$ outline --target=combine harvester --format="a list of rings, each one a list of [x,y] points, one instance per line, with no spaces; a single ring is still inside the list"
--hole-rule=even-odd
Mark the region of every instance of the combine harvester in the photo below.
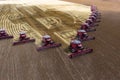
[[[44,35],[42,41],[42,46],[41,46],[37,48],[37,51],[39,51],[51,48],[60,47],[62,45],[60,43],[56,43],[50,38],[52,37],[48,35]]]
[[[96,31],[95,27],[99,25],[95,23],[100,22],[100,20],[98,20],[100,15],[98,12],[97,8],[95,7],[97,6],[91,6],[91,12],[92,12],[88,19],[86,20],[84,24],[82,24],[80,30],[77,31],[77,35],[76,35],[75,39],[73,39],[70,43],[70,45],[68,49],[70,50],[68,51],[72,53],[68,54],[68,57],[71,58],[85,54],[92,53],[93,51],[93,49],[89,48],[84,48],[81,42],[92,40],[96,39],[94,38],[96,37],[89,36],[88,37],[87,32],[91,32]]]
[[[72,53],[68,54],[68,57],[71,58],[85,54],[92,53],[93,51],[93,49],[89,48],[84,48],[82,45],[81,41],[80,41],[76,39],[72,40],[69,47],[69,51]]]
[[[80,28],[81,30],[85,30],[87,32],[92,32],[97,30],[93,27],[89,27],[91,26],[87,23],[83,23]]]
[[[85,48],[83,47],[81,42],[92,40],[95,40],[95,37],[93,37],[86,34],[88,33],[84,30],[79,30],[78,29],[77,34],[75,38],[76,39],[74,39],[70,42],[69,51],[72,53],[67,55],[69,56],[67,57],[72,58],[80,55],[87,54],[93,52],[93,49],[89,48]]]
[[[31,39],[28,37],[26,37],[26,33],[24,32],[20,32],[20,36],[18,41],[13,42],[13,45],[23,44],[24,43],[35,42],[35,39]]]
[[[13,36],[8,34],[7,33],[5,30],[6,29],[0,29],[0,40],[3,39],[8,39],[13,38]]]
[[[91,40],[95,40],[95,37],[89,36],[85,30],[78,30],[77,32],[76,39],[81,41],[82,42]]]
[[[86,32],[91,32],[96,31],[95,27],[98,26],[99,26],[98,23],[99,21],[100,23],[100,17],[99,19],[100,15],[98,12],[97,8],[95,6],[91,6],[91,14],[87,20],[86,19],[85,23],[82,24],[80,29],[84,29]],[[96,23],[97,23],[98,24],[96,24]]]
[[[91,19],[95,19],[95,18],[97,19],[93,22],[100,22],[101,16],[101,15],[98,10],[96,6],[92,5],[91,8],[91,12],[92,12],[89,18],[91,17]]]

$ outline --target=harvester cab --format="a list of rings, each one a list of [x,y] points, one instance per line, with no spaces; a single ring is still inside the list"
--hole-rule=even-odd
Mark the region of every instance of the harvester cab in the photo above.
[[[26,32],[22,31],[22,33],[21,31],[19,35],[21,35],[19,37],[20,41],[27,39],[26,38]]]

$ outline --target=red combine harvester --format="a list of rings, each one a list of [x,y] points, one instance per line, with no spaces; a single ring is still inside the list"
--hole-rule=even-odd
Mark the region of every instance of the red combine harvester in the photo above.
[[[95,28],[90,26],[88,23],[85,23],[81,25],[80,29],[85,30],[87,32],[92,32],[97,30]]]
[[[94,13],[90,13],[92,14],[89,16],[89,20],[90,19],[95,23],[97,23],[101,21],[100,18],[101,20],[100,16]]]
[[[93,5],[91,5],[91,11],[93,11],[91,12],[98,11],[97,7]]]
[[[86,20],[85,23],[89,23],[87,24],[91,27],[95,27],[99,25],[98,24],[94,24],[96,23],[91,19],[90,18]]]
[[[100,13],[98,11],[96,6],[92,5],[91,8],[91,13],[92,11],[91,15],[90,15],[88,20],[86,20],[86,24],[87,23],[92,26],[98,26],[98,24],[94,24],[100,22]]]
[[[88,35],[86,31],[84,30],[79,30],[78,29],[76,38],[82,42],[85,41],[94,40],[95,38],[96,37],[88,36]]]
[[[97,18],[95,16],[91,15],[89,18],[90,20],[91,18],[93,22],[96,22]]]
[[[76,40],[72,40],[69,47],[69,51],[72,53],[68,54],[68,57],[71,58],[81,55],[86,54],[93,52],[93,49],[88,48],[84,48],[81,43],[81,41],[74,39]]]
[[[41,46],[37,48],[37,51],[39,51],[51,48],[60,47],[62,45],[60,43],[56,43],[50,38],[52,37],[48,35],[44,35],[42,41],[42,46]]]
[[[91,9],[92,14],[96,15],[96,17],[102,16],[101,15],[98,11],[97,7],[93,5],[92,4]]]
[[[97,15],[99,14],[97,14],[93,12],[92,12],[90,16],[94,16],[97,20],[99,16]]]
[[[6,33],[5,29],[0,29],[0,40],[3,39],[8,39],[13,38],[13,36]]]
[[[13,45],[16,45],[26,43],[31,42],[35,42],[35,39],[31,39],[28,37],[26,37],[26,33],[24,32],[20,32],[20,36],[18,41],[14,42],[13,41]]]

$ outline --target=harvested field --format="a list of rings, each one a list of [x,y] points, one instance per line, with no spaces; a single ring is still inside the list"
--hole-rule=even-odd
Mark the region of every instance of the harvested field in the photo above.
[[[102,16],[100,25],[97,27],[97,31],[92,33],[88,34],[96,36],[96,40],[83,43],[85,44],[83,45],[90,47],[94,49],[94,52],[90,54],[82,56],[77,57],[71,60],[67,57],[67,53],[65,53],[62,47],[58,48],[50,49],[40,52],[36,52],[36,45],[33,43],[23,44],[25,45],[14,46],[10,43],[14,42],[10,39],[8,40],[1,40],[0,43],[0,80],[119,80],[120,78],[120,41],[119,43],[120,37],[120,23],[119,25],[120,19],[120,11],[119,6],[120,8],[120,2],[109,0],[103,1],[105,0],[83,0],[77,1],[79,0],[74,0],[74,2],[89,5],[93,4],[97,5],[99,10],[100,10]],[[25,29],[27,32],[27,29],[34,30],[29,32],[31,32],[31,34],[37,34],[33,32],[38,32],[39,35],[41,30],[42,31],[47,31],[45,32],[41,32],[41,34],[45,33],[49,31],[45,27],[39,28],[37,27],[41,24],[37,24],[40,22],[35,22],[38,20],[31,18],[33,17],[27,17],[31,15],[26,15],[24,14],[25,19],[21,19],[21,24],[17,24],[10,22],[9,18],[7,18],[11,15],[9,15],[10,5],[0,5],[1,11],[2,9],[0,17],[1,18],[0,23],[1,27],[6,27],[8,31],[8,33],[13,34],[14,34],[12,28],[14,27],[15,34],[17,34],[21,29],[22,28],[18,29],[20,25],[23,29],[26,22],[29,28]],[[58,28],[57,29],[53,29],[48,33],[52,35],[51,31],[54,30],[61,31],[63,30]],[[23,9],[19,8],[18,10],[22,13],[27,12]],[[63,25],[63,27],[67,29],[71,26],[64,27]],[[73,27],[72,27],[72,29],[78,29]],[[27,34],[31,37],[33,35]],[[58,40],[59,41],[61,39],[56,39],[56,41]],[[9,26],[9,28],[7,27],[5,26]],[[2,23],[7,23],[5,24]]]

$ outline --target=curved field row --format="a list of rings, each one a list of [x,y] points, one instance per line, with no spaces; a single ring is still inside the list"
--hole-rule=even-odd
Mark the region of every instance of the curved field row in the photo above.
[[[62,25],[62,23],[61,19],[60,19],[57,17],[45,17],[43,18],[36,18],[37,21],[44,25],[47,29],[51,29],[55,28],[60,25]]]
[[[81,12],[77,12],[77,10],[75,13],[75,10],[73,14],[73,12],[65,12],[68,14],[72,16],[74,20],[74,23],[80,22],[81,23],[85,22],[88,17],[89,17],[90,13],[82,12],[82,15]]]
[[[83,22],[89,17],[91,10],[90,12],[90,7],[88,6],[83,5],[79,4],[73,4],[69,5],[54,5],[50,6],[52,5],[47,5],[39,6],[37,7],[43,9],[45,12],[48,8],[49,9],[60,11],[66,13],[71,16],[74,20],[74,22],[80,22],[78,21]],[[46,7],[46,9],[42,8],[45,7]]]
[[[28,23],[24,22],[16,24],[12,23],[9,19],[9,15],[10,17],[12,14],[13,19],[16,19],[16,16],[14,16],[20,13],[16,13],[19,11],[16,11],[16,10],[11,13],[10,12],[11,8],[7,6],[3,8],[4,10],[2,14],[0,16],[1,20],[0,21],[0,26],[1,24],[0,28],[5,28],[9,34],[14,35],[14,40],[17,40],[19,36],[19,32],[22,31],[26,31],[27,35],[30,37],[32,37],[36,39],[36,44],[40,43],[40,41],[41,35],[32,28]]]
[[[28,13],[32,15],[36,14],[36,11],[31,8],[33,7],[24,7],[23,9],[28,12]]]

